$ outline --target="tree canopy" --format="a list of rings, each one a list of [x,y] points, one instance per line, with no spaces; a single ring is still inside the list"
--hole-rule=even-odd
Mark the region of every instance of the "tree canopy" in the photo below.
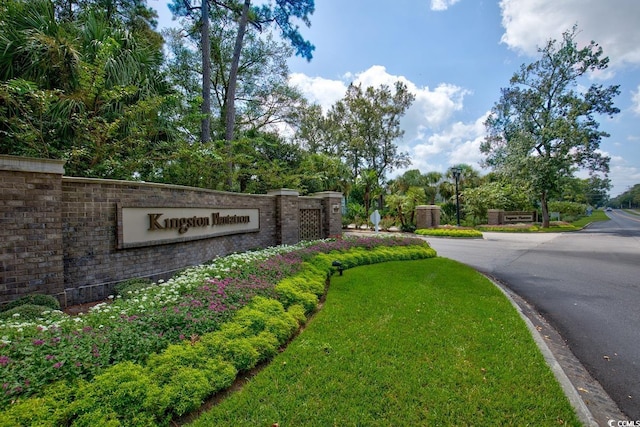
[[[575,41],[577,26],[570,31],[565,32],[561,41],[552,40],[539,50],[540,58],[531,64],[521,66],[511,79],[509,87],[502,89],[502,94],[486,122],[487,135],[480,149],[486,155],[485,163],[506,176],[526,180],[538,194],[542,211],[544,228],[549,226],[548,200],[560,196],[563,185],[578,169],[584,169],[593,174],[600,172],[606,175],[609,169],[609,159],[598,150],[601,140],[609,135],[599,129],[598,115],[612,116],[620,111],[613,104],[613,98],[620,93],[618,86],[605,87],[594,83],[584,91],[578,87],[580,78],[590,72],[607,69],[609,59],[603,56],[602,48],[594,42],[580,49]]]

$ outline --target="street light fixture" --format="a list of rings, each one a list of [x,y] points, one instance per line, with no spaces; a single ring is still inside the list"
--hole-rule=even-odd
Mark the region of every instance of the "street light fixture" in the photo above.
[[[456,210],[457,226],[460,227],[460,210],[459,197],[458,182],[461,175],[462,171],[460,167],[452,167],[451,171],[455,179],[455,183],[456,203]]]

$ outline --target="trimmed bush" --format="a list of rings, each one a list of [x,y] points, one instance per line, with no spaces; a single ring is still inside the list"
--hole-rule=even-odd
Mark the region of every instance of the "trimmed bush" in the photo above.
[[[482,234],[480,231],[472,229],[463,229],[441,228],[434,228],[432,229],[419,229],[415,231],[415,234],[422,235],[441,237],[464,238],[481,238]]]
[[[183,367],[203,369],[210,359],[205,348],[201,345],[192,345],[184,341],[183,343],[170,345],[161,354],[154,354],[150,355],[147,361],[147,366],[153,379],[161,385],[165,385],[171,381],[172,377],[176,371]]]
[[[30,304],[23,304],[25,305],[20,305],[1,313],[0,314],[0,319],[4,319],[17,318],[32,321],[39,319],[45,316],[45,313],[51,312],[51,308],[45,306]]]
[[[36,294],[28,295],[0,306],[0,312],[5,312],[17,307],[25,305],[33,305],[46,307],[50,310],[60,310],[60,303],[54,296],[48,295]]]
[[[0,426],[49,426],[68,425],[73,413],[73,409],[70,404],[74,397],[74,393],[79,389],[79,383],[71,385],[64,381],[60,381],[53,384],[45,389],[42,397],[34,397],[18,401],[9,407],[7,411],[0,412]]]
[[[172,375],[170,381],[164,390],[170,399],[170,406],[173,414],[179,416],[199,408],[207,397],[211,394],[211,384],[205,373],[197,369],[186,367],[182,367]]]
[[[299,325],[303,325],[306,323],[307,319],[303,305],[295,304],[288,308],[287,312],[297,321]]]
[[[101,374],[96,376],[93,381],[79,391],[80,398],[73,403],[76,413],[80,414],[74,425],[85,426],[96,425],[90,423],[106,418],[111,421],[114,413],[120,423],[130,426],[146,426],[166,423],[166,412],[171,402],[165,390],[153,380],[147,369],[131,362],[122,362],[111,367]]]
[[[284,283],[282,282],[275,286],[275,290],[279,299],[285,307],[289,307],[292,305],[302,305],[304,308],[306,313],[310,313],[314,311],[317,306],[319,300],[315,294],[298,289],[295,284],[289,281]]]
[[[201,339],[200,343],[206,353],[212,357],[219,356],[228,361],[233,365],[236,370],[241,371],[247,371],[255,366],[260,358],[260,354],[249,338],[244,337],[230,338],[218,332],[204,335]]]
[[[247,338],[253,347],[255,348],[259,355],[257,363],[267,360],[269,360],[277,354],[279,346],[278,338],[272,333],[264,331],[257,335]]]

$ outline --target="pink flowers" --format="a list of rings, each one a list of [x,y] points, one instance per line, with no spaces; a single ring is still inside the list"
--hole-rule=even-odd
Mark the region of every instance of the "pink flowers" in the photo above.
[[[10,360],[8,356],[3,355],[1,356],[0,357],[0,366],[4,367],[8,365],[11,360]]]

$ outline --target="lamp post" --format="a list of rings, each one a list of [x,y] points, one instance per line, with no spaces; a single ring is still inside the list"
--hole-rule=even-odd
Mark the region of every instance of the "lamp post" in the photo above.
[[[461,168],[457,167],[453,167],[451,170],[453,175],[455,179],[455,183],[456,203],[456,210],[457,226],[460,227],[460,212],[459,197],[458,182],[462,171]]]

